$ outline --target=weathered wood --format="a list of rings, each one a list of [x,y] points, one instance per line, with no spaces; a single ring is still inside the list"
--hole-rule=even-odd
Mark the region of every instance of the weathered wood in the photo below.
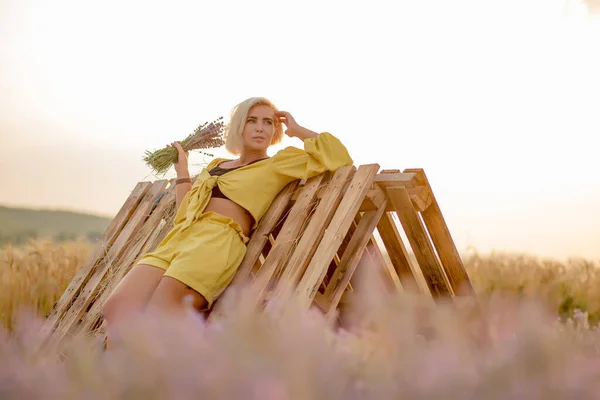
[[[56,327],[60,319],[73,303],[99,264],[113,244],[120,233],[131,217],[137,207],[152,185],[150,182],[139,182],[132,191],[117,214],[113,219],[100,240],[95,250],[76,274],[58,300],[54,305],[53,308],[46,318],[44,328],[51,330]]]
[[[359,209],[361,211],[375,210],[379,208],[381,204],[385,202],[387,198],[387,194],[379,185],[373,184],[369,190],[364,200]]]
[[[387,290],[402,291],[402,285],[392,264],[387,262],[374,235],[372,234],[365,248],[365,250],[357,268],[360,268],[361,265],[365,265],[372,270],[373,270],[382,277],[382,280],[385,285]],[[351,279],[349,284],[349,288],[353,285],[357,285],[361,284],[355,280],[360,279],[355,273]],[[361,219],[355,219],[355,224],[356,226]],[[344,296],[343,296],[339,303],[343,303]],[[386,210],[390,207],[389,206],[385,206]]]
[[[408,188],[407,191],[415,209],[419,212],[421,212],[427,209],[431,203],[431,193],[428,187],[424,186],[419,186],[414,188]]]
[[[406,233],[414,253],[418,261],[429,289],[434,298],[445,296],[451,297],[453,293],[449,283],[442,267],[436,256],[434,249],[428,237],[422,222],[414,208],[407,192],[405,188],[400,188],[392,187],[387,189],[389,197],[395,207],[401,223]]]
[[[381,274],[387,289],[393,291],[401,291],[402,289],[401,283],[397,274],[392,264],[388,263],[385,259],[378,244],[373,236],[371,237],[365,251],[369,256],[371,265]]]
[[[161,180],[153,183],[152,186],[136,209],[133,215],[118,236],[114,243],[81,292],[67,312],[66,312],[56,328],[55,339],[60,340],[72,330],[86,311],[89,305],[94,299],[100,284],[105,277],[110,267],[127,249],[132,237],[141,227],[148,215],[157,197],[165,188],[167,181]]]
[[[274,296],[278,296],[284,293],[287,285],[295,285],[299,281],[323,236],[326,228],[333,216],[344,194],[346,188],[355,170],[355,166],[347,166],[337,170],[326,187],[324,195],[315,209],[309,222],[305,230],[289,260],[286,268],[281,275],[274,290]]]
[[[410,261],[409,256],[401,236],[393,220],[391,213],[386,212],[379,221],[377,229],[396,273],[405,290],[421,294],[422,292],[416,280],[416,274]]]
[[[265,292],[273,277],[283,268],[292,249],[296,243],[298,235],[309,217],[308,211],[316,199],[316,195],[319,188],[323,184],[324,175],[322,174],[308,180],[304,186],[289,213],[276,241],[272,243],[272,247],[257,275],[253,282],[253,287],[256,302],[262,302],[265,297]]]
[[[406,188],[415,207],[419,211],[425,210],[431,202],[430,192],[426,186],[423,185],[419,186]],[[380,186],[376,185],[370,189],[365,199],[358,210],[361,212],[378,209],[378,204],[387,196],[384,191]],[[388,202],[386,211],[390,212],[395,210],[392,203]],[[394,186],[404,187],[400,183]]]
[[[466,293],[472,293],[472,288],[450,234],[423,170],[384,170],[377,173],[379,166],[374,164],[358,167],[348,166],[307,181],[294,181],[280,192],[250,238],[244,258],[232,283],[216,301],[209,316],[209,322],[224,314],[226,305],[237,291],[230,288],[252,282],[258,305],[266,299],[282,295],[290,285],[304,307],[317,306],[332,317],[352,293],[362,295],[362,290],[352,290],[363,283],[362,272],[372,271],[382,276],[385,286],[379,289],[421,291],[421,269],[428,287],[434,297],[449,296],[466,286]],[[140,182],[103,236],[103,248],[94,255],[71,283],[49,316],[57,340],[71,333],[93,331],[97,334],[102,329],[101,308],[111,292],[139,257],[157,246],[172,227],[172,213],[164,211],[174,200],[173,187],[156,203],[156,183]],[[392,218],[391,212],[397,212],[418,262],[411,262],[397,227]],[[386,261],[373,234],[377,228],[392,263]],[[145,191],[132,204],[135,194],[145,187]],[[170,220],[161,222],[160,215],[168,215]]]
[[[374,182],[384,189],[388,187],[400,185],[407,188],[415,187],[419,186],[417,174],[413,173],[382,173],[384,174],[379,174],[374,178]]]
[[[425,182],[431,199],[430,204],[422,213],[422,217],[438,255],[444,268],[449,281],[455,294],[460,295],[474,295],[474,290],[471,283],[461,258],[457,250],[449,230],[425,173],[422,169],[411,169],[410,172],[415,173]]]
[[[360,221],[340,261],[340,265],[336,270],[324,294],[329,303],[328,314],[336,309],[342,295],[352,276],[378,222],[385,210],[387,200],[377,210],[365,212]]]
[[[346,192],[325,232],[321,241],[297,288],[296,292],[299,296],[300,304],[306,307],[310,306],[327,270],[327,268],[352,223],[355,216],[371,185],[379,167],[377,164],[361,165],[354,176]]]
[[[324,294],[316,292],[313,304],[317,306],[323,313],[327,313],[327,312],[330,308],[330,304],[328,300],[325,296]]]
[[[354,218],[347,232],[339,246],[337,252],[336,252],[332,261],[329,266],[321,284],[319,289],[319,293],[324,293],[327,286],[330,280],[333,276],[336,270],[339,266],[341,258],[346,250],[356,229],[361,218],[361,213],[357,213]]]
[[[164,218],[162,222],[159,221],[158,229],[156,229],[156,234],[151,237],[144,246],[140,252],[142,254],[153,251],[173,228],[175,214],[173,211],[172,215],[170,212],[167,218]],[[174,207],[175,205],[175,190],[173,186],[173,192],[169,197],[165,196],[164,200],[160,199],[165,202],[165,207],[169,207],[169,204]],[[160,203],[159,206],[163,206]]]
[[[82,318],[81,325],[79,329],[84,332],[91,331],[102,317],[102,308],[116,287],[123,278],[131,269],[139,259],[149,251],[154,250],[156,246],[166,235],[173,228],[172,224],[166,224],[160,228],[160,223],[165,212],[169,208],[173,206],[174,200],[174,187],[171,187],[160,200],[155,209],[138,233],[135,242],[130,243],[127,250],[119,260],[109,268],[110,279],[105,279],[105,283],[99,288],[98,293],[92,305]]]

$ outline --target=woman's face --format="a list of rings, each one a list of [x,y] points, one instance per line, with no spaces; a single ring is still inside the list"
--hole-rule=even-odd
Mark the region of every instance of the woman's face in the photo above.
[[[244,151],[265,151],[270,146],[275,130],[276,117],[274,109],[265,105],[255,105],[250,109],[247,117],[242,135]]]

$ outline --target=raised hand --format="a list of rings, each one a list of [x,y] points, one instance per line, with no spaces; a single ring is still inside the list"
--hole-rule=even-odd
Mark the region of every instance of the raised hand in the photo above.
[[[188,156],[188,152],[185,151],[181,145],[177,140],[166,147],[175,147],[178,151],[178,160],[174,163],[174,167],[176,171],[178,177],[188,177],[189,175]]]
[[[278,111],[274,114],[278,120],[286,126],[285,134],[290,137],[297,137],[303,140],[309,138],[316,137],[318,134],[314,132],[299,125],[290,113],[286,111]]]

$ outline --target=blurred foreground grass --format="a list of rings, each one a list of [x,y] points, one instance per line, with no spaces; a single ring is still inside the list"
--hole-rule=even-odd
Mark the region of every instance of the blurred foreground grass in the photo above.
[[[372,291],[359,302],[350,301],[348,311],[352,324],[341,330],[329,325],[319,312],[300,310],[292,301],[270,304],[266,313],[256,314],[241,297],[227,320],[208,325],[195,313],[178,320],[162,316],[142,315],[132,317],[114,337],[118,351],[103,353],[101,342],[75,336],[56,349],[39,351],[41,321],[92,249],[83,242],[56,244],[39,241],[23,248],[5,247],[0,253],[0,308],[6,329],[0,329],[0,398],[89,399],[171,398],[176,399],[350,399],[425,398],[430,399],[579,398],[600,398],[600,332],[588,322],[598,321],[598,266],[583,260],[562,264],[524,255],[496,254],[467,256],[464,261],[479,296],[481,313],[475,312],[474,303],[434,305],[429,301],[400,293],[392,297]],[[16,312],[23,306],[34,313]]]

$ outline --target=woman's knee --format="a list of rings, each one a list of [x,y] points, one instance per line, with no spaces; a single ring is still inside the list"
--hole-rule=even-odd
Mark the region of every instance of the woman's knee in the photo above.
[[[121,310],[124,303],[119,297],[118,295],[111,295],[102,306],[102,315],[104,320],[106,320],[107,324],[112,324],[112,322],[118,318],[119,311]]]
[[[113,323],[121,318],[134,312],[141,311],[144,307],[161,280],[164,270],[155,267],[143,265],[138,265],[131,270],[116,287],[113,292],[106,301],[102,308],[103,317],[108,324]]]
[[[155,311],[165,312],[170,313],[184,310],[188,301],[190,306],[197,310],[203,310],[208,304],[207,300],[199,293],[185,284],[170,276],[162,277],[162,279],[149,301],[148,306]]]
[[[108,325],[112,324],[122,319],[126,316],[137,311],[140,311],[143,307],[142,302],[136,300],[118,293],[115,293],[107,299],[102,308],[102,315]]]

